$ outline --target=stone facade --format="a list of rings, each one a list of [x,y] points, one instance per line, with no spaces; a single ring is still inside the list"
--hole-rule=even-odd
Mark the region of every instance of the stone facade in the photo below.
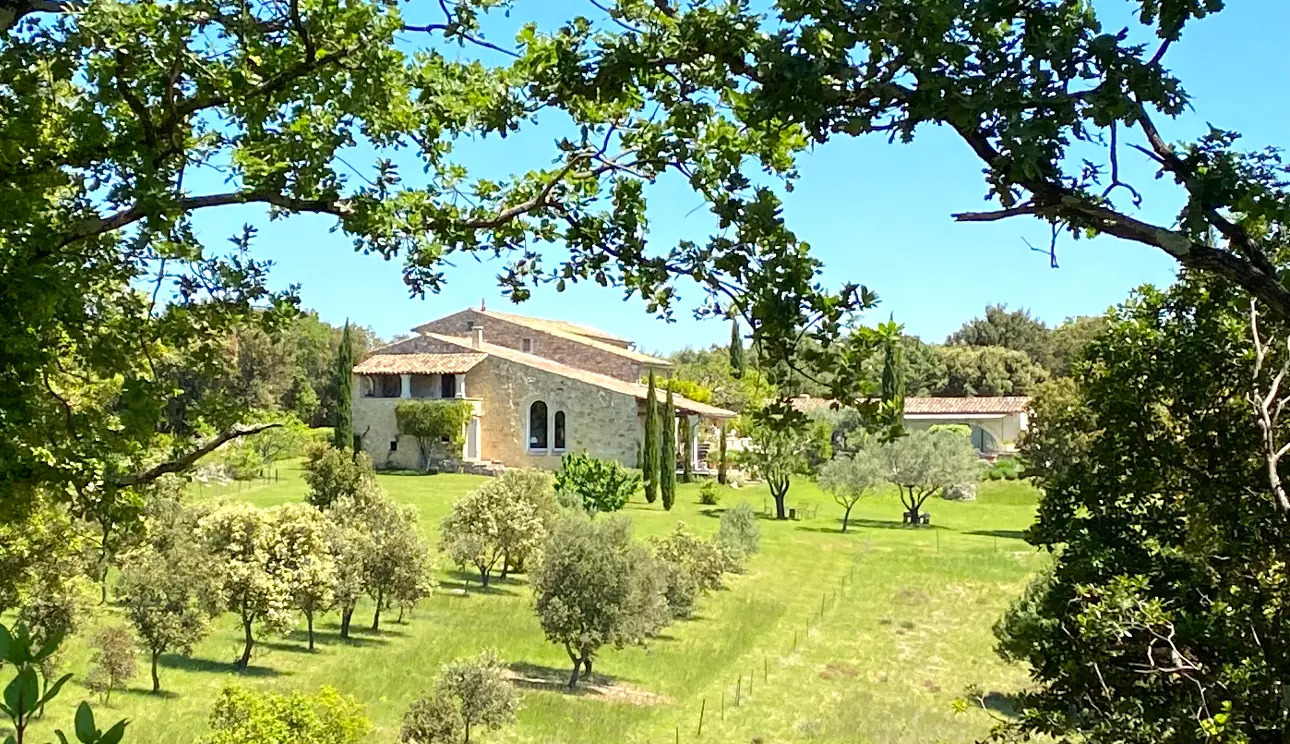
[[[358,392],[359,385],[355,384],[355,394],[352,400],[354,432],[361,439],[362,447],[378,469],[422,469],[419,443],[414,436],[403,435],[398,432],[395,411],[398,404],[409,399],[393,397],[387,398],[362,396]],[[469,399],[474,404],[476,416],[482,415],[482,401]],[[432,463],[438,469],[455,469],[440,463]]]
[[[956,416],[945,414],[928,417],[907,414],[904,420],[906,428],[912,430],[926,430],[935,425],[952,424],[968,425],[972,431],[972,442],[979,451],[988,454],[1013,451],[1017,440],[1026,427],[1026,413],[1021,413],[990,416]]]
[[[644,364],[624,355],[583,342],[555,335],[468,309],[419,326],[417,331],[469,338],[473,327],[482,326],[484,342],[532,354],[575,367],[595,372],[626,381],[639,382]]]
[[[483,458],[513,467],[557,468],[564,452],[585,450],[594,457],[617,460],[630,468],[636,465],[637,444],[643,437],[643,418],[639,415],[637,398],[546,371],[522,365],[494,356],[485,360],[467,374],[467,389],[485,402],[481,422],[481,447]],[[531,405],[539,400],[548,404],[548,444],[553,445],[554,418],[557,411],[565,412],[566,448],[558,451],[552,446],[537,453],[527,447],[528,419]]]

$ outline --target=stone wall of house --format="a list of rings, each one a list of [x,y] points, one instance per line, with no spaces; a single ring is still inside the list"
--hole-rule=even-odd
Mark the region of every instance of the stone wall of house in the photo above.
[[[398,404],[408,399],[395,397],[389,398],[366,397],[359,394],[356,384],[352,404],[354,431],[361,439],[363,449],[371,458],[375,467],[379,469],[420,469],[421,463],[419,443],[416,437],[398,433],[395,411]],[[481,407],[482,403],[476,402],[477,410]],[[471,378],[467,377],[468,386]]]
[[[481,446],[483,459],[498,461],[509,467],[558,468],[563,452],[550,448],[541,452],[530,452],[527,446],[529,409],[533,402],[540,400],[548,405],[548,445],[554,445],[554,412],[564,411],[566,419],[566,451],[585,451],[598,458],[615,459],[630,467],[636,466],[637,443],[643,436],[643,425],[636,398],[495,357],[489,357],[469,372],[467,380],[469,395],[483,399]]]
[[[403,399],[364,397],[356,394],[353,399],[353,414],[354,432],[361,438],[363,450],[370,456],[376,468],[416,469],[419,464],[419,453],[416,437],[399,435],[395,417],[395,408]],[[392,442],[396,445],[392,451]]]
[[[419,331],[470,338],[472,325],[482,325],[484,342],[524,351],[524,338],[531,341],[530,353],[581,369],[585,369],[626,381],[639,382],[642,369],[641,363],[612,352],[470,310],[464,310],[418,327]]]

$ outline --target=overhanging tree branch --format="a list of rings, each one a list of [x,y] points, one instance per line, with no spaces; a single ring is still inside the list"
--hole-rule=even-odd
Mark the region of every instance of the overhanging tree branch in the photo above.
[[[256,434],[269,429],[280,427],[279,422],[253,425],[236,425],[227,429],[190,452],[180,457],[159,464],[142,472],[113,479],[110,483],[116,487],[130,487],[149,484],[165,475],[181,472],[195,464],[198,460],[214,451],[224,444],[238,438]]]

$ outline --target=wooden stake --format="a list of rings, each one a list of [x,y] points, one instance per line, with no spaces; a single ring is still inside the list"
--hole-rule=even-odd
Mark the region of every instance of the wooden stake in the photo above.
[[[696,738],[701,738],[703,724],[704,714],[706,706],[706,698],[704,698],[701,703],[701,709]]]
[[[738,680],[737,679],[737,684],[735,700],[735,705],[737,708],[740,704],[741,694],[742,677],[741,674]]]

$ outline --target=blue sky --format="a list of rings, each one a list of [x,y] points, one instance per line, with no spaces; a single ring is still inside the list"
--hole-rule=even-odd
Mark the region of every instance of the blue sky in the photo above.
[[[892,316],[925,340],[938,341],[992,302],[1027,308],[1046,322],[1055,323],[1068,316],[1101,312],[1142,283],[1168,284],[1176,265],[1155,249],[1106,238],[1060,242],[1058,270],[1049,267],[1047,256],[1029,251],[1024,241],[1046,244],[1048,226],[1027,218],[989,224],[955,224],[950,213],[985,208],[981,165],[968,148],[949,132],[928,127],[911,145],[889,144],[881,137],[839,140],[814,151],[801,161],[801,178],[786,199],[787,222],[825,264],[822,280],[829,285],[858,280],[877,292],[882,302],[871,321]],[[726,341],[729,329],[717,321],[695,321],[685,309],[692,306],[684,295],[674,324],[652,318],[639,301],[622,302],[620,292],[589,285],[558,294],[551,288],[538,289],[530,301],[516,308],[501,296],[494,280],[500,266],[467,258],[447,271],[447,289],[423,300],[408,298],[398,263],[356,253],[328,218],[305,216],[270,223],[258,209],[226,208],[202,215],[196,224],[211,246],[218,244],[248,221],[261,228],[256,254],[273,259],[275,285],[300,284],[303,302],[330,322],[354,321],[388,337],[421,322],[486,300],[490,307],[593,324],[659,351]],[[1246,148],[1283,144],[1290,119],[1290,60],[1284,34],[1290,27],[1290,3],[1280,0],[1229,3],[1229,9],[1191,26],[1166,59],[1191,94],[1195,111],[1174,122],[1159,122],[1169,139],[1189,139],[1203,131],[1207,122],[1244,133]],[[705,208],[687,191],[662,185],[651,192],[651,239],[668,246],[680,237],[705,238],[710,228]],[[467,166],[481,174],[501,175],[517,167],[544,166],[553,130],[538,130],[502,143],[476,143],[461,149]],[[1143,158],[1127,150],[1121,154],[1122,165],[1144,175],[1142,218],[1169,223],[1180,202],[1170,186],[1153,183]],[[1124,2],[1101,3],[1107,20],[1124,12]],[[584,11],[582,2],[546,4]]]

